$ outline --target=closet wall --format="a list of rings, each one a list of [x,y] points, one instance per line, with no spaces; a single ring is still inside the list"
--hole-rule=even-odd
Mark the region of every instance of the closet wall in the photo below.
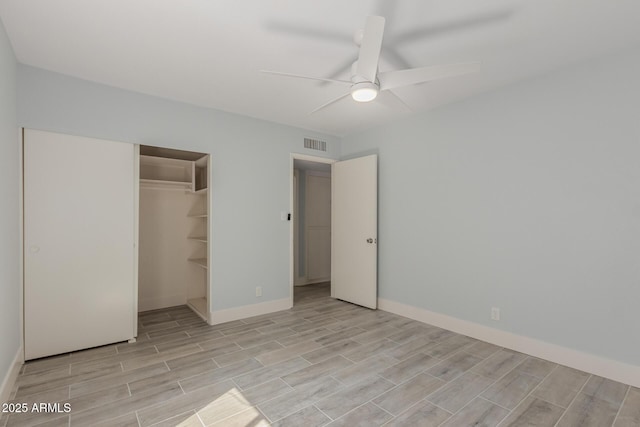
[[[154,147],[141,146],[140,166],[139,223],[139,270],[138,303],[139,312],[167,307],[187,304],[204,319],[208,320],[207,300],[208,266],[208,215],[207,208],[208,156],[201,153],[193,153],[164,149],[156,153]],[[165,157],[145,155],[145,151],[160,154]],[[173,156],[181,158],[171,158],[166,156]]]

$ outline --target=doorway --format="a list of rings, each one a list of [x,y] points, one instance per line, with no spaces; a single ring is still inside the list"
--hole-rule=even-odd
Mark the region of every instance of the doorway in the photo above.
[[[291,163],[291,210],[292,214],[291,249],[291,305],[296,304],[294,294],[306,292],[319,285],[327,287],[331,277],[331,164],[335,160],[304,155],[292,154]]]

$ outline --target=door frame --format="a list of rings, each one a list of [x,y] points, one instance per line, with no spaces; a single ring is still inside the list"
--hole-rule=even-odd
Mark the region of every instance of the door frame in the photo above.
[[[296,211],[294,203],[294,160],[304,160],[318,163],[333,164],[339,160],[329,158],[309,155],[296,153],[290,153],[289,181],[290,191],[290,206],[291,220],[289,225],[290,231],[290,236],[289,240],[290,244],[290,252],[289,256],[290,264],[290,272],[289,276],[290,284],[290,306],[293,307],[294,301],[294,293],[295,275],[294,271],[295,263],[295,253],[294,249],[295,245],[294,238],[294,228],[298,224],[294,220]]]

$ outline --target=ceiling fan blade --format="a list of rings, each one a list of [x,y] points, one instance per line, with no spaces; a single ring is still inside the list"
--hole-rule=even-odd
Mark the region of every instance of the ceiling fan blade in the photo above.
[[[268,30],[302,37],[347,44],[351,45],[353,43],[353,39],[352,35],[329,31],[321,28],[312,28],[308,26],[292,24],[287,22],[271,21],[272,22],[267,22],[266,27]]]
[[[480,66],[480,62],[471,62],[469,63],[464,63],[432,66],[410,69],[380,73],[378,76],[381,91],[419,83],[471,73],[479,71]]]
[[[317,108],[310,112],[309,115],[313,114],[333,104],[350,95],[352,93],[348,92],[345,94],[341,95],[337,98],[333,99]]]
[[[375,82],[380,54],[384,32],[385,18],[378,16],[368,16],[365,25],[357,63],[356,74],[370,82]]]
[[[413,111],[411,107],[403,100],[391,90],[387,90],[381,94],[380,99],[387,105],[392,108],[401,110],[408,113]]]
[[[345,85],[352,85],[353,83],[349,81],[332,79],[325,78],[312,76],[307,76],[281,72],[266,70],[260,70],[261,73],[276,75],[287,77],[297,78],[304,79],[320,81],[340,84]]]

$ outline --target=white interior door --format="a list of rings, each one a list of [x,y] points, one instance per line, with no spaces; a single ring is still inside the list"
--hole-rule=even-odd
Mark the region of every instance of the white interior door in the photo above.
[[[377,308],[377,154],[339,162],[332,164],[332,193],[331,288],[332,297],[370,308]]]
[[[32,359],[127,340],[134,337],[135,314],[134,237],[135,212],[134,207],[134,145],[25,129],[24,148],[24,210],[25,272],[24,276],[25,358]]]

